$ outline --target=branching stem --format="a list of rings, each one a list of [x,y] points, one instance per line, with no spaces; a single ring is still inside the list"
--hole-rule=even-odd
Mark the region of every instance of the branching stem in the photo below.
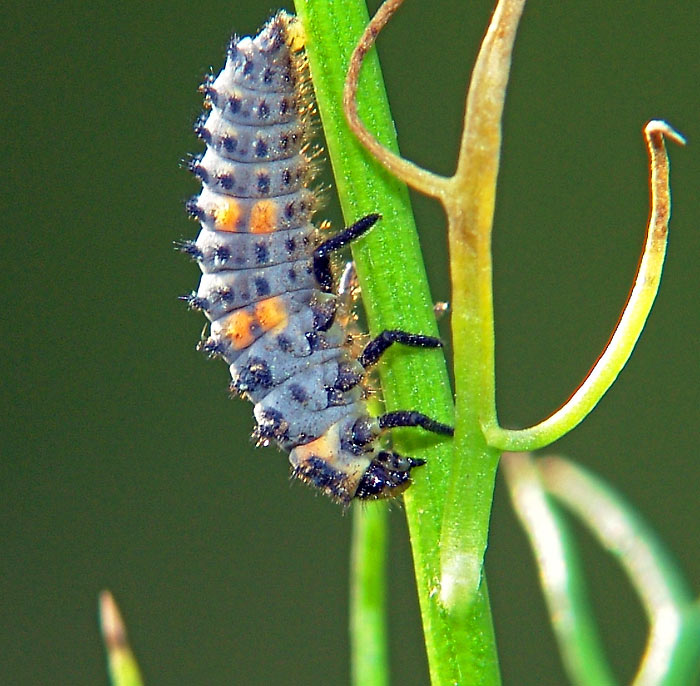
[[[381,29],[401,4],[403,0],[387,0],[367,27],[353,54],[344,92],[344,103],[351,129],[379,162],[409,185],[440,200],[447,214],[452,286],[452,328],[455,374],[455,435],[450,483],[443,514],[441,538],[441,575],[440,598],[445,608],[459,614],[469,611],[480,585],[498,452],[485,441],[481,426],[496,425],[495,399],[491,247],[491,234],[501,142],[501,121],[515,35],[526,0],[499,0],[477,59],[469,88],[459,157],[455,174],[446,179],[403,159],[377,142],[360,121],[354,103],[362,60]]]
[[[618,324],[606,348],[579,388],[557,412],[537,425],[524,430],[506,430],[498,425],[495,403],[491,236],[501,141],[501,121],[515,35],[525,0],[499,0],[481,49],[471,78],[457,169],[452,177],[442,177],[415,165],[380,144],[365,128],[358,116],[355,100],[362,59],[403,0],[387,0],[367,27],[352,56],[344,93],[344,105],[351,129],[380,163],[410,186],[440,200],[447,214],[451,267],[453,316],[452,322],[455,369],[455,437],[451,484],[444,510],[441,543],[442,570],[441,599],[446,607],[468,606],[479,586],[490,508],[483,505],[491,496],[499,450],[531,450],[546,446],[575,427],[593,409],[621,371],[639,338],[658,290],[666,248],[670,210],[669,169],[664,137],[683,145],[684,139],[663,121],[649,121],[644,130],[651,161],[651,209],[646,243],[633,289]]]
[[[357,93],[360,72],[365,56],[373,45],[380,31],[385,26],[404,0],[386,0],[367,25],[353,52],[349,66],[343,94],[343,106],[351,129],[369,152],[389,171],[408,185],[430,196],[442,197],[449,184],[449,179],[424,169],[414,163],[407,160],[381,144],[366,128],[360,119],[357,108]]]
[[[669,163],[664,139],[668,138],[682,146],[685,142],[684,138],[663,121],[651,120],[644,128],[650,159],[650,185],[651,207],[645,245],[633,287],[615,330],[603,352],[575,393],[561,408],[539,424],[523,430],[505,430],[496,425],[484,427],[488,444],[504,450],[534,450],[548,445],[565,434],[581,422],[596,405],[615,380],[629,358],[643,329],[659,288],[668,237],[668,226],[671,209],[669,181]]]
[[[452,287],[452,325],[455,377],[455,430],[449,486],[444,503],[440,536],[440,563],[439,600],[448,617],[466,618],[475,611],[485,591],[482,575],[496,468],[501,450],[525,451],[546,446],[576,426],[593,408],[614,381],[628,359],[643,328],[659,287],[666,247],[670,212],[669,169],[665,137],[683,145],[684,139],[663,121],[649,121],[644,130],[651,162],[651,208],[645,248],[629,299],[610,341],[585,380],[563,407],[539,424],[517,432],[499,427],[495,404],[491,237],[501,145],[501,122],[515,36],[526,0],[499,0],[475,64],[467,97],[465,118],[456,171],[452,177],[444,177],[424,169],[384,146],[367,130],[359,117],[356,100],[362,62],[379,34],[403,0],[386,0],[364,31],[351,57],[342,101],[351,130],[379,163],[406,184],[441,201],[447,215]],[[573,660],[594,652],[598,649],[590,642]],[[603,659],[598,662],[599,674],[609,675]]]

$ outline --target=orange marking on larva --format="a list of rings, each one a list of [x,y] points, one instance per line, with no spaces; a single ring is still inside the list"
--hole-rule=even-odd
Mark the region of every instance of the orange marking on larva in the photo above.
[[[239,204],[234,198],[222,198],[218,206],[214,209],[215,225],[216,230],[230,232],[236,232],[238,223],[241,213]]]
[[[337,448],[337,435],[332,431],[328,431],[327,433],[308,443],[296,446],[295,451],[301,462],[305,461],[312,457],[318,457],[330,464],[335,463]]]
[[[268,233],[276,231],[277,215],[276,206],[274,202],[269,200],[261,200],[255,204],[252,208],[250,216],[250,232],[255,234],[262,233]]]
[[[255,341],[255,337],[252,332],[252,327],[256,322],[256,318],[253,313],[246,309],[241,309],[232,313],[229,317],[224,326],[224,335],[232,340],[233,347],[239,350],[247,348]]]
[[[255,304],[255,316],[261,328],[265,331],[267,331],[281,324],[286,326],[287,320],[287,311],[283,300],[279,297],[272,297]]]

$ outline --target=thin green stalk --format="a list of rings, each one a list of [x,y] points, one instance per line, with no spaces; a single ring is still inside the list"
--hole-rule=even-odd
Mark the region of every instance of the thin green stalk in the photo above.
[[[99,614],[101,631],[108,661],[108,670],[112,686],[142,686],[143,682],[138,665],[133,655],[129,644],[125,626],[118,608],[111,593],[103,590],[99,598]]]
[[[574,686],[613,686],[617,682],[606,659],[588,595],[579,556],[569,528],[561,515],[549,502],[537,468],[530,454],[507,453],[502,456],[502,465],[514,509],[530,541],[539,571],[540,582],[549,612],[551,623],[566,670]]]
[[[442,574],[441,601],[453,612],[462,612],[469,608],[479,587],[487,541],[496,470],[500,451],[486,440],[481,427],[495,419],[494,352],[491,246],[491,237],[500,159],[502,118],[514,42],[525,0],[499,0],[475,63],[468,91],[460,151],[456,171],[442,200],[447,213],[453,302],[453,340],[455,375],[455,457],[443,521],[441,554]]]
[[[552,624],[566,668],[574,684],[584,686],[616,683],[604,655],[586,592],[582,571],[568,527],[548,500],[545,490],[556,498],[579,519],[618,560],[640,598],[649,622],[649,635],[645,652],[632,686],[685,686],[695,682],[700,672],[700,606],[693,598],[675,564],[652,531],[620,496],[598,478],[580,467],[562,458],[550,457],[534,461],[530,455],[507,453],[503,457],[503,465],[511,499],[530,540],[535,554]]]
[[[437,334],[430,295],[405,186],[382,169],[349,132],[342,106],[343,85],[352,51],[369,18],[362,0],[348,0],[342,3],[325,0],[297,0],[296,7],[307,34],[307,52],[323,127],[346,220],[351,221],[366,213],[380,211],[385,219],[353,249],[370,328],[374,334],[388,327],[433,335]],[[409,430],[393,432],[395,445],[402,453],[427,459],[427,466],[415,471],[414,485],[406,492],[405,501],[432,684],[498,684],[499,678],[490,611],[484,585],[470,612],[458,616],[447,613],[438,600],[440,573],[439,547],[442,513],[451,454],[449,441]],[[451,394],[444,360],[439,351],[390,350],[380,368],[383,393],[388,409],[417,409],[444,422],[452,419]],[[358,102],[359,114],[384,145],[397,152],[395,133],[375,52],[369,54],[360,79]]]
[[[578,425],[597,404],[613,383],[631,355],[647,320],[659,288],[667,244],[671,207],[669,177],[669,165],[665,142],[665,137],[680,145],[685,145],[685,139],[664,121],[652,120],[643,128],[650,159],[650,185],[651,205],[645,245],[633,287],[619,321],[605,349],[577,390],[562,407],[545,420],[530,428],[519,430],[506,430],[494,424],[484,426],[489,444],[505,450],[535,450],[550,444]]]
[[[646,650],[632,686],[686,686],[694,682],[700,671],[700,610],[676,565],[654,533],[622,497],[601,480],[581,467],[561,458],[549,457],[538,462],[543,481],[548,491],[560,501],[580,519],[608,551],[616,557],[638,595],[647,616],[650,627]]]
[[[386,587],[387,503],[377,503],[370,507],[353,509],[353,530],[351,554],[350,619],[351,661],[351,683],[355,686],[389,686],[389,667],[386,616]]]

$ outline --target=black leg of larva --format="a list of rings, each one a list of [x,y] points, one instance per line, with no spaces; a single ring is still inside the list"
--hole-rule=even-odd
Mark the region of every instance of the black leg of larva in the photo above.
[[[442,347],[442,341],[435,337],[425,335],[408,333],[400,330],[385,330],[368,343],[359,357],[359,361],[362,366],[366,368],[376,363],[389,346],[395,343],[400,343],[408,346],[426,348],[433,348]]]
[[[454,428],[450,426],[437,421],[417,411],[392,411],[384,414],[378,417],[379,423],[381,429],[388,429],[400,427],[420,427],[431,432],[450,436],[454,435]]]
[[[330,264],[330,254],[335,251],[345,246],[365,233],[380,219],[381,215],[377,214],[371,214],[364,217],[320,245],[313,251],[313,266],[314,274],[323,291],[328,292],[332,291],[333,279]]]

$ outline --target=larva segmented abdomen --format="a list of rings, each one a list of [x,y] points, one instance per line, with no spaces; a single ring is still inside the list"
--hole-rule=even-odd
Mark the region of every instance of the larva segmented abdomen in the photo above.
[[[289,452],[294,474],[340,502],[393,495],[408,484],[411,463],[381,449],[376,440],[380,432],[378,420],[369,418],[362,386],[365,369],[351,354],[346,315],[338,316],[338,298],[320,283],[315,253],[320,237],[310,218],[318,202],[311,185],[314,167],[306,153],[313,107],[299,24],[293,16],[280,11],[255,38],[233,39],[222,72],[202,86],[209,111],[196,122],[195,131],[207,146],[204,154],[189,165],[202,184],[202,192],[188,203],[188,210],[203,226],[197,239],[182,246],[199,264],[203,273],[198,290],[187,297],[191,306],[202,310],[210,321],[210,334],[200,347],[229,363],[233,389],[255,402],[256,436],[261,442],[275,441]]]

